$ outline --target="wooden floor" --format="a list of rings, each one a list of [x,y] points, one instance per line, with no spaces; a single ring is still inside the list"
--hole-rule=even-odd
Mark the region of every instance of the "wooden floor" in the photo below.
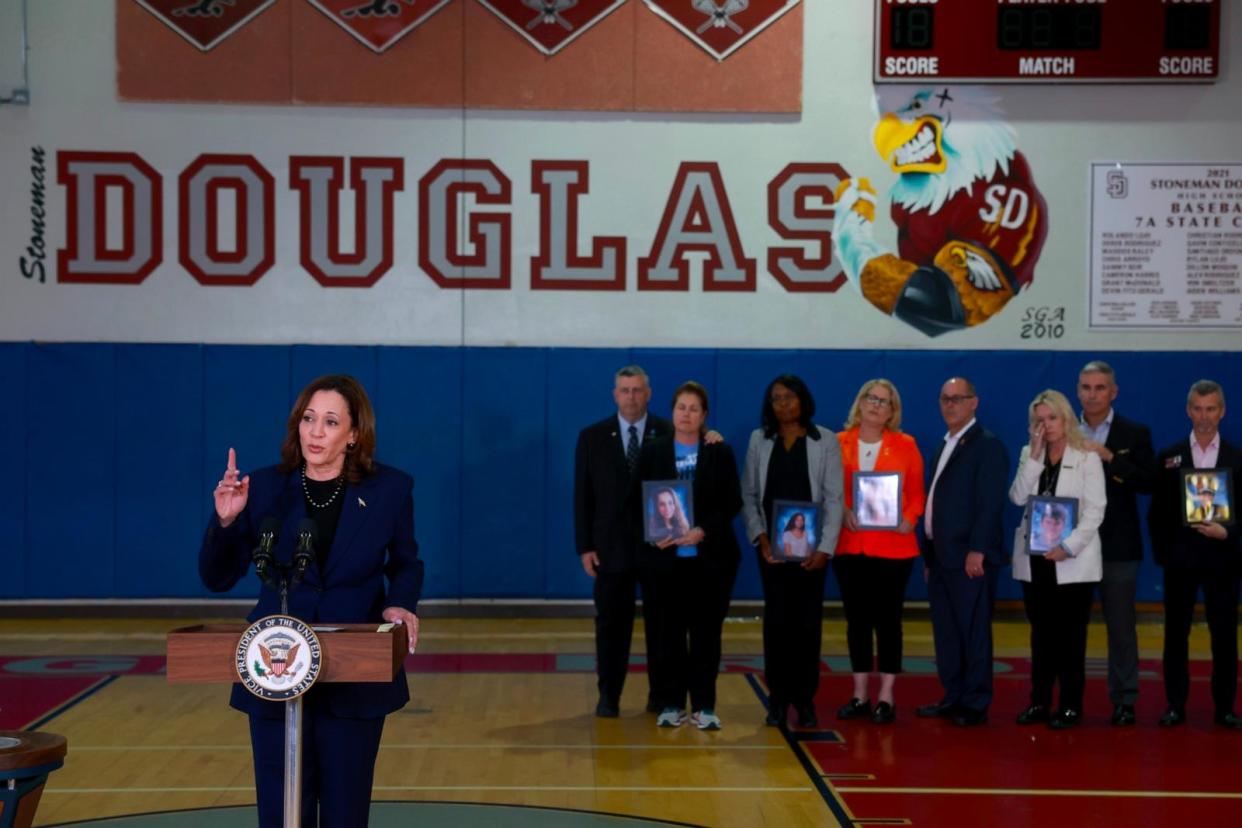
[[[596,698],[590,620],[427,620],[410,675],[412,703],[387,720],[376,776],[374,799],[506,803],[630,815],[702,826],[835,825],[851,814],[823,794],[837,784],[786,733],[763,725],[762,686],[754,674],[762,644],[758,619],[730,619],[725,632],[725,670],[718,683],[723,731],[660,730],[643,710],[647,682],[641,673],[632,673],[618,720],[600,720],[591,715]],[[33,621],[0,620],[0,692],[24,688],[26,709],[51,711],[8,728],[32,727],[66,735],[71,748],[65,767],[52,776],[35,824],[44,825],[115,815],[252,803],[253,787],[244,716],[227,708],[228,686],[169,686],[159,672],[166,631],[191,620]],[[843,622],[826,621],[824,647],[829,670],[819,711],[826,727],[835,727],[830,711],[849,693]],[[911,725],[910,710],[927,695],[932,651],[929,624],[917,620],[906,625],[907,669],[923,676],[918,698],[904,696],[898,683],[899,728]],[[1027,654],[1027,625],[1017,620],[996,623],[997,658],[1023,659]],[[1157,622],[1148,622],[1139,631],[1143,659],[1158,659],[1161,631]],[[1102,628],[1094,624],[1088,648],[1095,672],[1104,653]],[[50,676],[65,680],[43,698],[28,698],[39,680]],[[1158,704],[1160,684],[1148,670],[1143,689],[1149,707]],[[1206,630],[1196,625],[1191,646],[1199,659],[1207,652]],[[1090,698],[1096,717],[1106,715],[1106,698]],[[0,695],[0,717],[16,697]],[[641,652],[642,629],[635,631],[636,650]],[[1205,697],[1207,685],[1198,683],[1193,692]]]

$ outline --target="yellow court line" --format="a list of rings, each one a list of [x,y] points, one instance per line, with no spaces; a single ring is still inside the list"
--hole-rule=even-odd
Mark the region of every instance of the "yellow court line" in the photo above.
[[[579,792],[676,793],[816,793],[812,786],[768,786],[746,787],[715,786],[542,786],[466,785],[392,786],[374,785],[372,791],[395,792],[457,792],[466,791],[489,792]],[[253,786],[187,786],[183,787],[143,787],[121,788],[112,787],[90,788],[45,788],[43,795],[62,794],[106,794],[110,795],[178,793],[212,793],[253,792]]]
[[[1149,799],[1211,799],[1242,800],[1242,792],[1157,791],[1117,791],[1083,790],[981,788],[923,788],[877,787],[853,788],[835,787],[839,793],[858,794],[870,793],[901,794],[986,795],[1032,796],[1049,797],[1132,798]]]
[[[381,752],[388,750],[583,750],[593,751],[614,750],[680,750],[741,751],[786,751],[787,745],[722,745],[710,743],[675,745],[629,744],[542,744],[520,743],[476,743],[464,744],[442,743],[399,743],[395,744],[381,744]],[[96,752],[225,751],[251,751],[250,744],[198,745],[181,743],[176,745],[86,746],[73,745],[73,753]]]

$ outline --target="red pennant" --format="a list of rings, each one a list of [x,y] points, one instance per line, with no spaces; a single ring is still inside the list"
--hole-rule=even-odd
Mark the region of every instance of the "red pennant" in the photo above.
[[[383,52],[450,2],[452,0],[307,0],[362,43],[377,53]]]
[[[275,0],[136,0],[137,3],[202,51],[210,50],[242,27],[268,7],[274,4]]]
[[[544,54],[551,55],[559,51],[626,1],[624,0],[477,0]]]
[[[797,4],[800,0],[644,0],[650,9],[667,20],[684,34],[719,60],[723,60]]]

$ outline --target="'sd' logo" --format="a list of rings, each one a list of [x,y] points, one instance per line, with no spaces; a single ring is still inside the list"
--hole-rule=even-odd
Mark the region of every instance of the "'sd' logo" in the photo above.
[[[447,4],[451,0],[307,0],[360,42],[377,53],[385,51]]]
[[[322,654],[320,641],[310,626],[295,618],[274,614],[258,620],[244,632],[238,642],[235,655],[235,666],[241,683],[253,694],[265,700],[282,701],[295,698],[306,692],[319,676]]]
[[[204,52],[216,46],[274,3],[276,0],[135,0],[142,6],[188,41]]]
[[[547,55],[554,55],[625,2],[625,0],[478,0],[481,3],[537,49]]]
[[[668,21],[698,45],[720,60],[726,58],[796,5],[800,0],[644,0],[650,9]]]

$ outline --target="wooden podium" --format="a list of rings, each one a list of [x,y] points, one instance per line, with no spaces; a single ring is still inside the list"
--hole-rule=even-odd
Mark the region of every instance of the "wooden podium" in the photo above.
[[[48,774],[62,766],[67,750],[66,738],[59,735],[34,731],[0,731],[0,828],[28,828],[32,823]]]
[[[319,673],[314,682],[389,682],[402,667],[407,649],[407,631],[404,625],[348,624],[311,625],[320,646]],[[167,637],[167,678],[170,683],[239,683],[237,656],[240,639],[252,626],[244,624],[203,624],[173,630]],[[301,790],[301,742],[303,697],[299,696],[285,701],[285,744],[284,823],[287,828],[297,828],[300,824]]]

